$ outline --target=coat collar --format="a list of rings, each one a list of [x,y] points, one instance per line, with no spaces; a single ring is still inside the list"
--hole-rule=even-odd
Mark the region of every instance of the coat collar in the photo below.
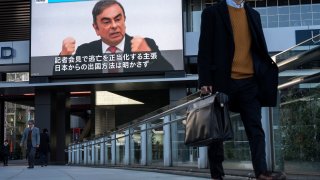
[[[225,24],[228,31],[232,36],[233,34],[232,26],[231,24],[229,12],[228,7],[226,0],[223,0],[218,4],[218,8],[219,12],[223,19],[224,23]],[[252,23],[250,22],[256,23],[256,21],[251,19],[252,12],[252,8],[247,5],[249,4],[245,3],[244,2],[244,7],[246,11],[247,16],[249,25]],[[256,24],[253,25],[256,26]]]
[[[230,17],[227,5],[226,0],[221,1],[218,5],[218,7],[221,17],[222,15],[223,21],[225,24],[228,31],[231,35],[233,35],[232,28],[231,24]]]

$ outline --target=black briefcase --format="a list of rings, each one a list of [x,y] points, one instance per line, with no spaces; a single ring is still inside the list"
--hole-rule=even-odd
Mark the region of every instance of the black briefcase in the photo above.
[[[200,99],[188,107],[186,124],[185,137],[185,144],[189,146],[198,146],[196,147],[206,146],[215,141],[225,141],[233,139],[233,133],[228,107],[228,96],[223,93],[217,93],[204,97],[198,98]]]

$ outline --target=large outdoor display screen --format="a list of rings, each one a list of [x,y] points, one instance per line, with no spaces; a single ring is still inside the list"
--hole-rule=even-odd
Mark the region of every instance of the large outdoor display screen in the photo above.
[[[121,0],[117,1],[109,0],[32,0],[31,23],[31,57],[30,61],[31,67],[31,76],[62,76],[73,75],[104,74],[129,73],[161,72],[183,70],[184,65],[183,61],[182,6],[181,0]]]

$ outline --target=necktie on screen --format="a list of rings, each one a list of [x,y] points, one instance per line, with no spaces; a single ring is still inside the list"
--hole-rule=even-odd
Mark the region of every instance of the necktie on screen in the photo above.
[[[110,48],[109,46],[107,50],[114,54],[115,52],[116,54],[117,49],[118,48],[114,46],[110,46]]]
[[[113,46],[110,46],[110,48],[109,46],[107,50],[113,54],[115,54],[117,50],[117,47]],[[107,72],[112,73],[118,73],[119,71],[119,69],[115,68],[113,69],[109,69],[109,71]],[[115,63],[117,63],[116,61]]]

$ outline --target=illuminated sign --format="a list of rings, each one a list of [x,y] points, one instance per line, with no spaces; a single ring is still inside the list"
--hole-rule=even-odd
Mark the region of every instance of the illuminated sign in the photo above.
[[[9,59],[13,57],[13,48],[9,47],[1,47],[1,59]]]

